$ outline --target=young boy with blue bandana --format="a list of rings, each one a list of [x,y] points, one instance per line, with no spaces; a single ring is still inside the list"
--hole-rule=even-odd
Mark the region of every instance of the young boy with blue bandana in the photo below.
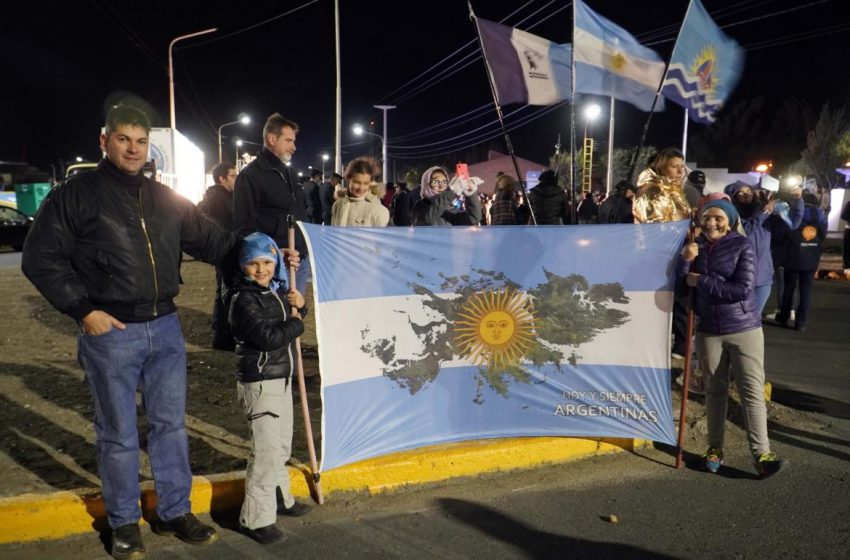
[[[291,494],[286,463],[290,457],[293,429],[292,373],[294,368],[293,341],[305,331],[301,318],[306,311],[304,297],[296,289],[286,289],[286,269],[281,251],[271,237],[259,232],[246,236],[239,250],[239,265],[243,273],[237,282],[230,308],[229,319],[236,344],[237,385],[238,397],[248,419],[251,450],[248,460],[245,485],[245,496],[239,519],[240,531],[263,545],[282,541],[286,536],[275,525],[276,515],[301,516],[309,512],[311,508],[295,501]],[[296,312],[290,313],[290,307],[297,308]]]

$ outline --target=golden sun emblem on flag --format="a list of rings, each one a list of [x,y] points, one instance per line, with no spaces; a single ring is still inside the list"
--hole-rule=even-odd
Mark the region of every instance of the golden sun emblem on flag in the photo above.
[[[526,354],[533,344],[534,332],[534,318],[532,314],[531,303],[526,294],[510,288],[497,291],[489,290],[472,294],[462,307],[455,322],[455,341],[461,356],[466,357],[475,364],[493,369],[503,369],[518,362]]]
[[[695,58],[690,70],[699,81],[700,88],[704,92],[709,92],[717,89],[717,52],[715,46],[708,44],[703,47]]]
[[[618,73],[622,72],[625,67],[627,63],[626,57],[620,52],[615,52],[610,56],[609,61],[609,68],[615,72]]]

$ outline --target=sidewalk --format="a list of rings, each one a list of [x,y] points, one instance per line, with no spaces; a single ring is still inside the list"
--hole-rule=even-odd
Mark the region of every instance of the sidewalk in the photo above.
[[[322,473],[321,484],[325,498],[345,492],[378,493],[403,486],[429,483],[459,477],[537,467],[548,464],[556,464],[580,458],[622,451],[633,451],[650,443],[639,440],[592,440],[573,438],[522,438],[468,442],[430,447],[360,462]],[[0,544],[45,539],[57,539],[94,530],[101,531],[106,529],[104,504],[98,491],[67,491],[48,494],[30,494],[0,499]],[[197,514],[222,511],[238,507],[242,502],[244,491],[244,471],[204,477],[195,476],[191,495],[192,511]],[[304,465],[289,468],[293,496],[311,498],[309,466]],[[156,495],[151,482],[144,482],[141,502],[144,519],[155,517]]]

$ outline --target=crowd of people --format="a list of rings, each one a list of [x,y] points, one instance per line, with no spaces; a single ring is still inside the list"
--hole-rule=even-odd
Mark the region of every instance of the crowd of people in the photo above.
[[[144,175],[150,125],[145,112],[120,104],[109,111],[100,141],[105,156],[94,172],[73,177],[53,190],[44,202],[27,239],[21,266],[27,277],[54,307],[79,322],[79,358],[95,404],[96,452],[115,558],[140,558],[145,552],[139,529],[139,441],[136,422],[136,391],[140,388],[148,424],[147,444],[158,497],[153,531],[195,544],[213,543],[218,533],[192,515],[189,497],[192,482],[184,420],[186,399],[186,352],[174,299],[178,292],[181,253],[215,265],[217,289],[213,309],[213,348],[234,352],[238,397],[248,423],[251,445],[239,526],[244,533],[264,545],[284,539],[275,517],[305,515],[311,509],[292,498],[286,466],[292,444],[293,343],[302,332],[307,306],[302,292],[311,278],[306,241],[296,228],[293,247],[288,246],[294,220],[344,227],[526,225],[599,224],[649,223],[689,219],[695,224],[679,258],[673,308],[672,357],[680,359],[690,345],[685,332],[691,292],[698,323],[695,347],[707,397],[709,447],[703,457],[704,469],[715,473],[723,462],[723,433],[730,379],[739,386],[754,465],[761,478],[775,474],[784,463],[770,450],[762,386],[764,382],[762,316],[774,282],[778,298],[775,322],[805,330],[812,283],[827,227],[818,199],[797,189],[774,195],[739,182],[705,196],[705,174],[697,169],[687,174],[683,155],[672,147],[659,152],[634,184],[622,180],[604,200],[589,193],[572,202],[552,169],[543,172],[529,193],[510,175],[499,175],[492,197],[478,192],[480,179],[453,175],[443,166],[428,167],[414,190],[402,184],[383,184],[375,161],[364,156],[351,160],[341,175],[334,173],[326,180],[317,170],[301,183],[294,181],[287,164],[296,150],[297,124],[277,113],[266,119],[261,153],[237,174],[237,166],[223,161],[212,168],[214,183],[197,206]]]

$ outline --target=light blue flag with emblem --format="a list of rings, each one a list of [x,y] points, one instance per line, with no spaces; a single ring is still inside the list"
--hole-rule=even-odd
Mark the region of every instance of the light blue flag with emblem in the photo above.
[[[689,224],[682,222],[639,225],[371,228],[341,228],[302,223],[314,277],[313,292],[322,389],[322,470],[385,454],[448,442],[504,437],[559,436],[637,438],[674,444],[670,376],[670,324],[673,296],[672,270]]]
[[[590,10],[582,1],[575,0],[575,23],[574,38],[576,83],[574,88],[577,92],[609,96],[629,103],[645,111],[651,110],[664,74],[665,66],[663,59],[654,51],[642,45],[623,28]],[[659,99],[655,109],[663,110],[663,99]]]
[[[744,54],[737,42],[725,35],[711,18],[699,0],[691,0],[689,7],[675,46],[662,91],[666,98],[686,108],[691,119],[704,124],[712,123],[739,81],[743,68]]]
[[[569,44],[557,44],[530,33],[476,17],[484,58],[492,77],[498,103],[502,105],[517,103],[532,105],[551,105],[570,98],[571,88],[571,48]]]

